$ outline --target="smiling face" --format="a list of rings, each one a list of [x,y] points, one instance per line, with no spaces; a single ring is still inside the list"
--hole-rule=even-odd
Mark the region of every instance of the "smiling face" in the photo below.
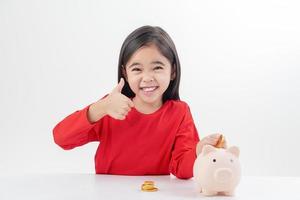
[[[167,89],[169,85],[171,79],[174,79],[175,75],[173,72],[172,78],[171,75],[172,68],[168,59],[162,55],[154,44],[149,44],[151,45],[144,46],[139,49],[134,53],[126,64],[124,74],[131,89],[135,94],[135,98],[133,99],[135,104],[152,106],[159,107],[162,105],[162,98],[164,93]]]

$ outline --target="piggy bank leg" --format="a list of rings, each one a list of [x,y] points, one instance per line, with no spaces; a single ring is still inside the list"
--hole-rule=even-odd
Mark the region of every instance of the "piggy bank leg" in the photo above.
[[[210,191],[202,188],[202,191],[203,195],[208,196],[213,196],[219,194],[215,191]]]
[[[234,196],[234,190],[230,190],[232,191],[226,191],[225,190],[224,195],[229,196]]]

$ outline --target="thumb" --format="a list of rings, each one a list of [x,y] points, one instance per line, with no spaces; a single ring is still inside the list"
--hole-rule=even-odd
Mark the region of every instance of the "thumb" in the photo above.
[[[123,88],[125,83],[123,78],[121,78],[119,83],[118,84],[113,90],[112,92],[116,92],[121,93],[122,89]]]

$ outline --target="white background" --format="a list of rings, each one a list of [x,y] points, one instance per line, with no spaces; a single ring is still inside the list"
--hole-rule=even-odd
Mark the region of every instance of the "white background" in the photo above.
[[[138,1],[89,1],[83,0],[72,1],[54,0],[44,1],[0,0],[0,169],[0,173],[46,172],[94,172],[94,156],[98,143],[92,143],[70,151],[64,151],[53,143],[52,128],[67,115],[95,101],[111,90],[117,84],[117,66],[119,50],[126,36],[135,29],[143,25],[159,25],[168,32],[176,44],[182,66],[181,99],[187,102],[190,106],[201,138],[210,133],[221,132],[225,135],[230,145],[238,145],[241,150],[241,161],[244,175],[271,176],[300,176],[299,144],[300,140],[300,23],[299,2],[290,0],[214,1],[207,0],[175,1]]]

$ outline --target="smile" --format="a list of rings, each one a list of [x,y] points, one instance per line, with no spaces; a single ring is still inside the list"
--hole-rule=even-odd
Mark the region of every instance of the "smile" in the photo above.
[[[145,92],[151,92],[158,88],[158,86],[155,86],[151,87],[141,87],[140,89],[144,91]]]

